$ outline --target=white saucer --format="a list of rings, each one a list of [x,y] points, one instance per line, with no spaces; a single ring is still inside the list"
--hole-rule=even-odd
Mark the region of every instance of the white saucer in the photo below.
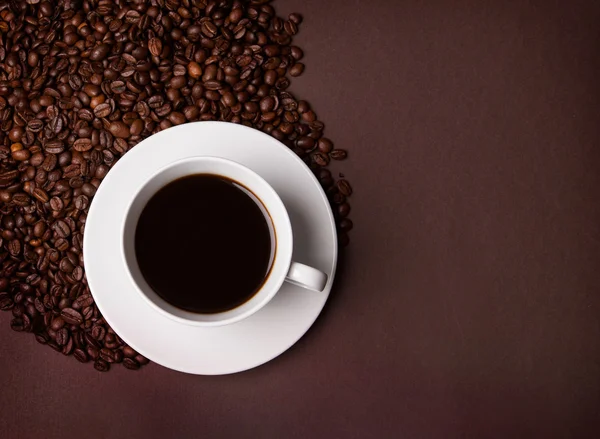
[[[166,367],[188,373],[210,375],[240,372],[263,364],[283,353],[302,337],[319,315],[329,295],[334,277],[338,252],[335,225],[326,195],[308,167],[291,151],[271,136],[245,126],[222,122],[195,122],[174,127],[147,138],[118,161],[105,178],[95,196],[87,218],[84,237],[84,259],[88,283],[97,305],[106,320],[125,342],[146,357]],[[170,162],[193,156],[215,156],[237,161],[261,175],[279,194],[289,212],[294,234],[294,249],[293,260],[308,264],[328,274],[329,280],[324,292],[313,292],[285,283],[273,300],[257,313],[242,321],[222,327],[196,327],[178,323],[152,309],[136,291],[127,275],[120,251],[121,241],[120,233],[129,201],[143,181]]]

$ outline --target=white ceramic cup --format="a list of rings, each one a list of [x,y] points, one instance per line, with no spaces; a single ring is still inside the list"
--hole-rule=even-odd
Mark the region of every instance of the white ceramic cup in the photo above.
[[[158,171],[141,186],[129,205],[122,230],[122,252],[129,276],[140,294],[157,311],[179,322],[200,326],[217,326],[234,323],[247,317],[258,311],[272,299],[285,281],[306,289],[319,292],[323,290],[327,281],[327,275],[317,269],[292,261],[293,237],[291,224],[286,208],[275,190],[260,176],[244,166],[229,160],[213,157],[192,157],[172,163]],[[224,312],[205,314],[190,312],[171,305],[154,292],[145,280],[139,268],[135,252],[134,240],[138,219],[146,204],[157,191],[169,183],[179,178],[194,174],[215,174],[234,180],[253,193],[262,203],[271,219],[275,234],[275,256],[269,274],[259,290],[248,300],[240,306]]]

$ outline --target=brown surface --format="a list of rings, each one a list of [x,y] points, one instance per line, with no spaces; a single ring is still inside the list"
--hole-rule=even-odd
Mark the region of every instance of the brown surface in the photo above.
[[[352,218],[356,225],[333,298],[315,326],[296,347],[269,364],[245,373],[221,377],[191,377],[153,365],[136,374],[122,369],[103,375],[36,343],[32,337],[11,332],[8,314],[0,314],[0,438],[66,437],[109,438],[225,437],[248,438],[511,438],[600,437],[600,344],[599,127],[599,37],[600,9],[596,1],[555,1],[277,0],[278,12],[302,11],[306,19],[297,41],[306,51],[307,74],[294,82],[294,90],[313,104],[337,145],[349,148],[352,158],[340,168],[355,186]]]

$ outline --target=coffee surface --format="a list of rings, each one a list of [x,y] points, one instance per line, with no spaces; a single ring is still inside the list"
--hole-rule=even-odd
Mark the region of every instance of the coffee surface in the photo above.
[[[250,299],[260,288],[268,275],[274,255],[275,239],[269,215],[256,196],[238,183],[220,176],[209,174],[195,174],[175,180],[159,190],[149,201],[143,210],[137,224],[135,239],[135,252],[142,275],[154,291],[167,302],[184,310],[201,313],[214,313],[233,309]]]

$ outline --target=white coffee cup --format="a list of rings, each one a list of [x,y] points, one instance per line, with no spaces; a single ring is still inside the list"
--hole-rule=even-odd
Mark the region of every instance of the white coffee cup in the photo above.
[[[268,303],[277,293],[285,281],[309,290],[321,292],[327,283],[327,275],[319,270],[297,262],[292,262],[293,244],[293,235],[290,220],[284,204],[273,188],[261,177],[251,170],[233,161],[214,157],[192,157],[172,163],[158,171],[141,186],[129,205],[122,230],[122,252],[129,276],[141,296],[157,311],[176,321],[197,326],[218,326],[237,322],[255,313]],[[249,190],[260,200],[270,216],[275,231],[275,255],[269,274],[259,290],[246,302],[233,309],[223,312],[208,314],[195,313],[178,308],[165,301],[148,285],[139,268],[135,252],[135,232],[140,214],[151,197],[160,189],[176,179],[192,174],[213,174],[222,176],[237,182]]]

